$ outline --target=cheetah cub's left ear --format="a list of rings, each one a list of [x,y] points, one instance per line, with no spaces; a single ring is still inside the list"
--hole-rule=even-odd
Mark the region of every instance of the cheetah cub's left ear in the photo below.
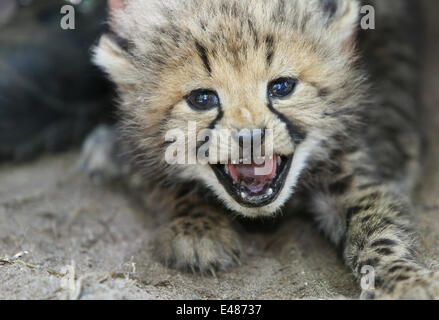
[[[334,39],[341,44],[346,50],[351,51],[353,50],[356,38],[359,21],[360,11],[360,3],[356,0],[320,0],[323,6],[324,11],[327,15],[328,19],[328,28],[331,35],[336,38]]]

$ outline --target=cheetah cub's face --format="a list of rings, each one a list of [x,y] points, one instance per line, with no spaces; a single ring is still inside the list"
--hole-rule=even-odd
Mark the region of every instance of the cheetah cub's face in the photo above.
[[[127,0],[124,5],[112,11],[111,33],[102,37],[95,53],[95,61],[107,71],[118,86],[125,136],[131,143],[138,157],[151,173],[169,181],[200,181],[210,188],[230,209],[249,216],[267,215],[278,211],[292,194],[302,172],[312,157],[324,157],[324,140],[343,131],[352,118],[360,78],[353,67],[354,55],[353,37],[358,13],[358,3],[352,0],[298,0],[294,1],[236,0],[221,1],[193,0],[168,1],[150,0]],[[165,161],[166,148],[165,135],[171,131],[178,129],[189,137],[188,122],[196,123],[195,136],[209,128],[219,136],[232,132],[228,147],[239,146],[243,128],[249,137],[268,143],[264,133],[269,132],[273,142],[273,155],[262,164],[270,169],[256,176],[255,169],[261,167],[252,160],[246,164],[232,162],[228,155],[211,164],[170,164]],[[186,139],[186,153],[190,153]]]

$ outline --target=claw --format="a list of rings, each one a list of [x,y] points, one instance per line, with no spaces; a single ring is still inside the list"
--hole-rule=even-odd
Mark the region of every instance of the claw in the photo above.
[[[213,266],[210,266],[209,271],[214,278],[216,279],[217,277]]]
[[[233,254],[233,259],[235,263],[239,266],[243,265],[242,264],[239,258],[240,257],[238,257],[234,255]]]
[[[238,254],[234,252],[231,253],[232,258],[237,265],[240,266],[241,266],[241,262]]]

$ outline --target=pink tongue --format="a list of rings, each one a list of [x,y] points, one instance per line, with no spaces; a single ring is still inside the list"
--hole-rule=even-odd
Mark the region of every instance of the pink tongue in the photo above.
[[[253,193],[260,193],[264,188],[266,184],[272,180],[275,175],[277,167],[277,158],[275,155],[272,159],[266,160],[266,164],[258,165],[254,163],[250,164],[240,164],[236,165],[230,164],[229,166],[230,174],[235,181],[242,184]]]

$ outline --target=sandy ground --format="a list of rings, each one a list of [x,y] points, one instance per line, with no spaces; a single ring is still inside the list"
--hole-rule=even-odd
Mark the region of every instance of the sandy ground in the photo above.
[[[154,226],[152,216],[120,186],[96,186],[75,171],[77,151],[61,155],[44,157],[33,163],[20,165],[8,164],[0,166],[0,299],[228,299],[321,299],[358,298],[360,293],[352,276],[342,263],[335,250],[314,227],[310,222],[295,216],[280,225],[270,223],[269,231],[261,232],[259,228],[252,228],[241,235],[245,241],[246,255],[241,266],[226,274],[220,273],[216,278],[185,274],[164,268],[152,258],[149,242]],[[416,206],[424,256],[431,263],[439,259],[439,157],[439,118],[433,131],[433,156],[428,166],[416,202]],[[434,16],[439,3],[432,0],[424,0],[431,23],[429,27],[431,41],[424,74],[424,101],[439,110],[439,44],[439,25]]]

